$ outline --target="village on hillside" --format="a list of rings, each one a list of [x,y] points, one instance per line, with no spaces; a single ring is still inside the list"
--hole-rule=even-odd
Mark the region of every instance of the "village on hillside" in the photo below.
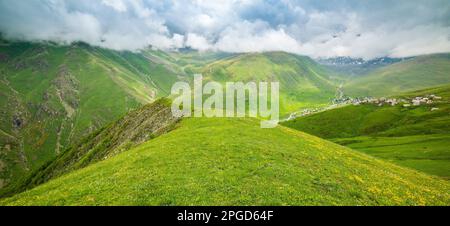
[[[335,99],[331,102],[334,104],[346,104],[344,105],[351,104],[355,105],[368,104],[374,104],[380,106],[386,105],[395,106],[401,103],[403,107],[418,106],[426,104],[431,104],[437,101],[442,99],[442,97],[432,94],[430,94],[423,97],[421,96],[415,97],[411,99],[403,98],[386,98],[382,97],[380,98],[368,97],[356,98],[346,97],[338,99]]]
[[[401,104],[402,107],[407,108],[413,106],[430,105],[437,101],[442,100],[442,97],[432,94],[423,96],[419,96],[412,98],[387,98],[383,97],[379,98],[369,97],[360,97],[354,98],[346,96],[341,97],[333,99],[331,105],[325,107],[319,108],[315,108],[305,109],[301,111],[292,113],[286,120],[286,121],[294,119],[300,117],[306,116],[317,113],[332,109],[349,105],[354,105],[356,106],[366,104],[371,104],[375,105],[379,107],[386,106],[396,106]],[[436,107],[432,107],[431,110],[432,112],[440,109]]]

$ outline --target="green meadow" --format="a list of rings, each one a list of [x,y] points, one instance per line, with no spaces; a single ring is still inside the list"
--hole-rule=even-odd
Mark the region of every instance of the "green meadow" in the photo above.
[[[450,200],[448,181],[395,165],[301,132],[281,126],[274,129],[261,129],[257,119],[215,118],[185,118],[175,130],[113,157],[60,177],[28,191],[0,201],[1,205],[447,205]]]

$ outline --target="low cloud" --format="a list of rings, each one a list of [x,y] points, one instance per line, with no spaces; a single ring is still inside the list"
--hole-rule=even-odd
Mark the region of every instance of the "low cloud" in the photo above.
[[[347,56],[369,58],[384,56],[400,57],[450,51],[450,5],[447,0],[431,0],[426,2],[417,0],[370,0],[366,1],[352,0],[345,1],[333,0],[320,1],[304,0],[220,0],[213,1],[203,0],[152,1],[148,0],[42,0],[30,1],[0,0],[0,31],[5,38],[27,40],[49,40],[65,43],[83,41],[98,46],[120,50],[137,50],[151,45],[163,49],[172,49],[188,47],[204,51],[209,50],[233,52],[285,51],[315,57]]]
[[[218,40],[214,44],[213,48],[221,51],[240,52],[252,52],[275,51],[283,51],[301,53],[301,47],[299,42],[286,33],[283,28],[274,29],[261,20],[253,23],[245,22],[231,26],[221,32]]]

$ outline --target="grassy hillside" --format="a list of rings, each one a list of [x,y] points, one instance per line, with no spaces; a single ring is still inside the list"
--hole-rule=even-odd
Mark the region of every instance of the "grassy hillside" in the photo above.
[[[433,94],[443,97],[442,101],[436,102],[430,105],[414,106],[406,108],[400,105],[379,107],[371,104],[356,106],[349,106],[327,111],[285,122],[284,125],[319,136],[381,158],[389,160],[399,164],[420,170],[432,174],[450,178],[450,152],[448,148],[450,144],[450,86],[446,86],[417,91],[401,95],[402,98],[408,98]],[[431,108],[439,109],[431,112]]]
[[[28,191],[0,201],[1,205],[446,205],[450,203],[449,182],[379,160],[310,135],[283,127],[272,129],[261,129],[257,120],[245,118],[188,118],[183,120],[176,130],[149,141],[133,149],[106,160],[68,174]]]
[[[355,78],[346,84],[343,91],[348,95],[353,96],[389,96],[415,90],[432,87],[448,83],[450,83],[450,54],[435,54],[416,57],[378,69],[366,75]]]
[[[205,66],[202,71],[203,76],[207,79],[221,82],[234,81],[240,81],[244,82],[255,81],[280,81],[280,113],[285,114],[299,110],[299,108],[323,105],[329,103],[335,96],[337,83],[334,78],[330,76],[330,72],[326,70],[311,59],[307,57],[281,52],[269,52],[265,53],[255,53],[241,54],[216,61]]]
[[[0,188],[41,166],[82,137],[123,115],[130,110],[153,101],[158,97],[166,95],[172,82],[178,79],[177,74],[165,67],[151,61],[141,54],[129,52],[118,52],[92,47],[82,43],[78,43],[68,46],[62,46],[50,43],[30,43],[2,41],[0,45],[0,176]]]
[[[188,74],[201,73],[203,68],[207,65],[211,63],[237,55],[237,54],[223,52],[215,51],[206,51],[202,52],[190,50],[190,51],[185,50],[185,51],[172,52],[164,53],[171,57],[169,60],[177,65],[182,68],[184,72]]]

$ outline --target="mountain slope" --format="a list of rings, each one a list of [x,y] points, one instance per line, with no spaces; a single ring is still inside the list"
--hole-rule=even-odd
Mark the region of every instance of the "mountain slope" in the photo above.
[[[1,205],[250,205],[448,205],[450,201],[449,191],[450,183],[418,172],[393,165],[326,141],[288,128],[261,129],[257,120],[245,118],[187,118],[182,120],[178,128],[131,150],[85,168],[68,174],[28,191],[0,201]]]
[[[399,164],[420,170],[432,174],[450,178],[450,152],[448,148],[450,144],[450,85],[412,92],[400,96],[400,98],[411,98],[433,94],[444,98],[429,105],[403,107],[402,105],[381,107],[373,104],[367,104],[356,106],[347,106],[296,119],[283,123],[283,125],[325,138],[375,156],[389,160]]]
[[[283,52],[268,52],[266,53],[255,53],[241,54],[219,60],[205,66],[202,72],[203,76],[207,79],[220,82],[235,81],[249,82],[250,81],[280,81],[280,113],[285,114],[296,111],[300,108],[328,104],[335,95],[337,83],[329,72],[308,57],[291,54]]]
[[[347,95],[354,96],[390,96],[410,91],[432,87],[448,83],[450,83],[450,54],[435,54],[433,55],[429,55],[421,56],[399,62],[376,70],[364,76],[356,77],[344,86],[344,90]]]
[[[90,133],[121,116],[130,110],[150,102],[161,96],[167,95],[167,91],[170,87],[170,83],[178,79],[177,74],[164,67],[150,61],[142,54],[127,52],[118,52],[92,47],[79,42],[69,46],[62,46],[51,43],[8,42],[1,40],[0,45],[0,118],[0,188],[4,186],[39,167],[85,135]]]
[[[389,65],[403,61],[409,58],[393,58],[387,57],[377,58],[369,60],[365,60],[361,58],[341,57],[334,57],[332,58],[321,58],[317,59],[317,62],[340,75],[346,79],[351,79],[355,77],[365,75],[379,68],[388,66]]]
[[[43,183],[51,179],[102,160],[106,159],[128,150],[133,147],[167,132],[174,128],[179,119],[172,116],[170,105],[170,101],[166,99],[160,99],[152,103],[130,112],[128,114],[116,121],[91,134],[66,150],[55,158],[34,171],[28,176],[7,187],[0,195],[0,197],[15,194]]]

